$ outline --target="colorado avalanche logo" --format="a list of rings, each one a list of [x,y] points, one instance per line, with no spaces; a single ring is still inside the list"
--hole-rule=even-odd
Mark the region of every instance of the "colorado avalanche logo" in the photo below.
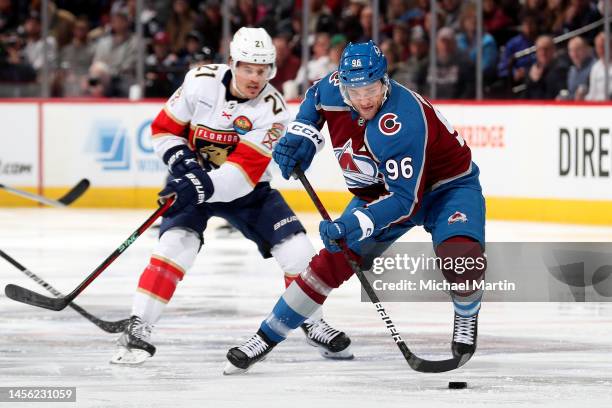
[[[338,71],[336,71],[328,78],[329,83],[335,86],[339,86],[340,81],[339,80],[339,76]]]
[[[334,153],[341,167],[348,188],[362,188],[370,186],[374,184],[382,183],[376,163],[367,151],[361,152],[354,152],[352,146],[352,141],[350,138],[343,147],[334,149]]]
[[[383,135],[390,136],[394,135],[399,132],[402,126],[400,122],[397,121],[398,117],[395,113],[387,113],[382,115],[379,121],[378,126],[380,131]]]
[[[466,214],[456,211],[455,213],[451,215],[448,219],[448,225],[453,224],[457,222],[466,223],[468,222],[468,218],[467,218]]]

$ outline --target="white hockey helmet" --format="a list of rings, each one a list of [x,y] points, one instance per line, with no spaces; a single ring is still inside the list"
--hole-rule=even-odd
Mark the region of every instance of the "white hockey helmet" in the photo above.
[[[276,56],[276,50],[271,38],[264,28],[241,27],[234,35],[230,45],[230,55],[232,59],[232,69],[234,71],[238,62],[244,62],[258,64],[271,64],[271,69],[267,80],[273,79],[276,74],[276,66],[275,62]]]

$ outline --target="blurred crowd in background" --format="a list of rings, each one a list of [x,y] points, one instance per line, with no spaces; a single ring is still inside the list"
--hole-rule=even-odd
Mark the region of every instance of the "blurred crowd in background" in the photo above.
[[[144,0],[144,10],[137,16],[135,0],[53,0],[48,5],[49,36],[42,39],[41,18],[41,0],[0,0],[0,96],[37,96],[42,68],[44,63],[43,46],[45,41],[52,97],[126,97],[136,80],[137,48],[134,19],[141,18],[146,44],[144,97],[167,98],[181,83],[186,72],[195,65],[224,62],[226,41],[222,39],[222,6],[220,0]],[[603,25],[556,45],[552,38],[603,19],[604,0],[483,0],[482,70],[484,98],[509,98],[563,100],[606,100]],[[435,18],[430,11],[430,0],[379,0],[379,45],[388,60],[390,77],[428,97],[435,82],[436,99],[471,99],[475,97],[476,83],[475,67],[476,59],[477,8],[475,2],[463,0],[438,0]],[[288,99],[299,98],[305,90],[302,84],[311,83],[337,68],[341,53],[347,43],[370,40],[373,34],[373,2],[366,0],[309,0],[310,15],[308,27],[302,28],[302,2],[281,0],[230,0],[231,34],[243,26],[265,27],[270,34],[277,49],[278,72],[272,82]],[[306,71],[301,62],[302,31],[307,32],[310,56]],[[537,51],[521,58],[513,58],[516,52],[534,46]],[[430,63],[430,43],[435,42],[435,70]],[[436,38],[428,38],[433,17],[437,28]]]

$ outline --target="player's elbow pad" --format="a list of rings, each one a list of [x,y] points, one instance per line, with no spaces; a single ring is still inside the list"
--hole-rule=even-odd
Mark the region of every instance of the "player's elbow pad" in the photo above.
[[[325,140],[323,136],[319,130],[315,126],[299,121],[293,121],[288,125],[287,129],[287,133],[304,137],[311,141],[314,145],[318,154],[323,148],[325,144]]]

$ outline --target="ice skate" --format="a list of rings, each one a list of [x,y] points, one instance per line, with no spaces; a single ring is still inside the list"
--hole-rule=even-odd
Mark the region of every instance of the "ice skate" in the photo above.
[[[228,360],[222,374],[227,375],[239,374],[247,372],[250,367],[255,363],[264,359],[269,352],[273,349],[276,344],[267,338],[267,336],[260,330],[242,345],[237,347],[231,348],[228,352],[226,356]]]
[[[315,321],[307,321],[300,326],[303,330],[309,344],[319,349],[320,354],[324,357],[332,359],[353,359],[354,356],[350,348],[351,340],[345,333],[335,329],[328,324],[323,318]]]
[[[477,341],[478,313],[472,316],[466,317],[461,316],[455,313],[454,320],[454,328],[452,346],[452,352],[455,357],[466,354],[472,354],[476,351]]]
[[[131,316],[129,325],[119,338],[117,342],[119,349],[111,359],[110,364],[139,365],[155,354],[156,348],[150,343],[151,333],[153,326],[142,320],[139,316]]]

